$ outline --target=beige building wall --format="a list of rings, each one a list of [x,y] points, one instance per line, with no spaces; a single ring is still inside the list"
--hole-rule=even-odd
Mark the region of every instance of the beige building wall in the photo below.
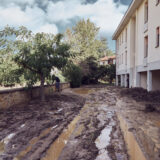
[[[145,2],[143,2],[143,4],[138,8],[137,13],[138,11],[137,18],[138,27],[137,32],[137,37],[138,37],[137,39],[137,56],[136,54],[137,64],[135,65],[139,66],[144,65],[144,38],[148,33],[148,31],[145,32],[144,25],[145,24],[144,19],[144,6]],[[138,53],[142,53],[140,54],[138,54]]]
[[[160,17],[159,19],[160,11],[160,3],[156,5],[157,0],[133,0],[133,1],[113,36],[113,38],[117,43],[117,52],[116,50],[118,64],[117,65],[117,86],[119,81],[125,81],[120,83],[121,85],[125,84],[127,79],[123,77],[129,76],[129,87],[142,87],[148,89],[148,91],[153,90],[160,89],[160,45],[156,48],[156,31],[157,27],[160,27]],[[123,37],[123,40],[122,39],[122,35],[124,36],[127,27],[127,40],[126,44]],[[148,21],[146,21],[147,13],[146,7],[148,3]],[[123,64],[121,59],[122,54],[123,56]],[[124,63],[125,59],[127,60],[127,64]],[[146,51],[148,51],[148,55],[146,57]],[[127,57],[125,58],[125,54],[127,51]],[[147,50],[146,44],[148,44],[148,49]],[[160,36],[159,38],[159,44],[160,42]],[[147,42],[147,38],[148,36],[148,43]],[[159,74],[154,74],[158,72]]]
[[[156,46],[156,29],[159,25],[160,28],[160,4],[156,6],[156,0],[149,0],[149,17],[148,26],[149,42],[149,50],[148,63],[154,62],[158,61],[156,62],[160,61],[160,45],[157,49]],[[159,68],[160,70],[160,66],[158,66]]]
[[[147,72],[141,72],[140,75],[140,86],[145,89],[147,89],[147,80],[146,82],[147,78]]]

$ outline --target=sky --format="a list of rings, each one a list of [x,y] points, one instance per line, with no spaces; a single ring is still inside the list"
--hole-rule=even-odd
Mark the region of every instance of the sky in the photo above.
[[[115,45],[113,40],[112,42],[112,35],[116,29],[127,9],[129,4],[131,3],[131,0],[0,0],[0,29],[7,25],[15,27],[21,26],[21,25],[25,26],[30,30],[31,30],[35,33],[39,32],[43,32],[56,34],[60,32],[62,33],[68,28],[70,28],[76,24],[79,20],[84,19],[90,19],[96,26],[100,28],[99,36],[103,36],[103,37],[107,38],[109,47],[113,52],[115,49]]]

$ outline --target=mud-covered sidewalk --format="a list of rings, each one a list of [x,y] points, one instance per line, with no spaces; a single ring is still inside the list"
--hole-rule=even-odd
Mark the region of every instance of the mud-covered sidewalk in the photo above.
[[[67,90],[60,94],[55,94],[51,97],[47,97],[47,101],[44,103],[40,103],[38,99],[30,102],[29,104],[21,106],[16,106],[4,111],[0,111],[0,160],[39,160],[37,159],[46,160],[118,160],[128,160],[124,143],[115,112],[116,97],[117,89],[113,87],[98,86],[98,87],[76,89],[72,90]]]

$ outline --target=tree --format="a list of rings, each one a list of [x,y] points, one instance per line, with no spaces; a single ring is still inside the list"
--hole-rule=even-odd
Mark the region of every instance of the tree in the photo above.
[[[17,83],[21,83],[23,78],[22,76],[22,72],[19,69],[18,65],[14,62],[13,57],[14,59],[14,53],[13,53],[11,48],[15,47],[11,45],[12,38],[9,39],[7,36],[10,36],[13,30],[7,26],[5,29],[5,31],[0,31],[0,85],[3,86],[13,86]]]
[[[50,74],[53,67],[58,67],[56,68],[61,69],[66,65],[69,55],[69,46],[66,44],[62,42],[62,34],[57,34],[55,37],[53,34],[49,34],[41,33],[34,34],[30,31],[28,31],[26,27],[21,27],[17,30],[14,28],[6,28],[3,32],[5,36],[15,36],[14,42],[13,42],[11,46],[15,46],[13,51],[15,55],[14,59],[17,64],[23,69],[24,69],[25,77],[27,80],[31,80],[31,84],[35,84],[38,81],[42,82],[41,83],[40,88],[41,86],[41,90],[40,92],[41,96],[41,100],[44,101],[45,100],[44,89],[44,84],[46,79],[50,77]]]
[[[82,72],[80,67],[72,63],[70,64],[68,64],[65,68],[63,72],[64,75],[70,83],[70,85],[73,89],[74,88],[80,87],[82,78]]]
[[[109,79],[109,83],[112,84],[113,79],[117,78],[116,77],[116,65],[114,64],[112,64],[108,66],[108,71],[107,75]]]
[[[99,78],[104,80],[107,81],[105,80],[109,81],[109,82],[111,85],[114,78],[115,80],[116,76],[116,65],[114,64],[109,64],[111,65],[101,66],[100,67],[99,71],[100,69],[100,77]]]
[[[94,25],[96,24],[92,23],[89,19],[87,21],[83,20],[81,20],[71,29],[67,29],[65,33],[65,39],[67,43],[71,46],[70,50],[72,54],[73,57],[72,58],[74,63],[78,64],[83,61],[87,58],[91,56],[95,57],[97,60],[100,56],[101,58],[107,50],[107,46],[106,39],[104,38],[98,39],[98,36],[99,28]]]

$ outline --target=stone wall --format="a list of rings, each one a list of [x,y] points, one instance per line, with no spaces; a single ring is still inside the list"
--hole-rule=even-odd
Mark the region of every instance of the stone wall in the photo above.
[[[39,97],[40,89],[40,87],[34,87],[32,90],[32,91],[25,88],[10,89],[6,90],[1,90],[0,93],[0,109],[5,109],[18,104],[25,103],[29,102],[32,98],[36,98]],[[45,94],[47,95],[51,95],[54,91],[55,93],[55,85],[46,85],[45,88]],[[61,83],[62,90],[66,88],[69,88],[70,86],[70,84],[68,83]]]

